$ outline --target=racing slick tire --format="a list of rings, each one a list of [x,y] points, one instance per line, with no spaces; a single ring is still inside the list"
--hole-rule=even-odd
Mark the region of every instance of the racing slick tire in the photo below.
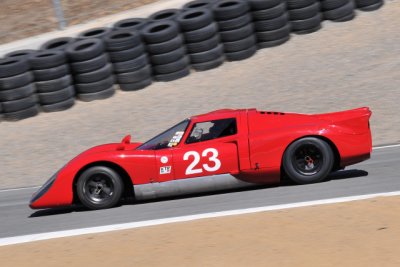
[[[103,166],[95,166],[89,168],[82,173],[78,178],[76,186],[76,192],[81,203],[86,207],[93,210],[98,209],[104,209],[113,207],[117,205],[121,198],[122,194],[124,190],[124,185],[122,180],[120,176],[117,172],[110,168]]]
[[[306,137],[297,140],[290,144],[286,150],[283,157],[283,168],[288,177],[293,181],[299,184],[307,184],[319,182],[323,180],[328,176],[332,169],[334,164],[334,154],[329,144],[323,140],[313,137]]]

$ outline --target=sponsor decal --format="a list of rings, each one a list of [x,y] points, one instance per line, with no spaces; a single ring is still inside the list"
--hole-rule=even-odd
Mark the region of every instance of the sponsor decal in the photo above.
[[[170,174],[171,172],[171,166],[162,166],[164,167],[160,167],[160,174]]]

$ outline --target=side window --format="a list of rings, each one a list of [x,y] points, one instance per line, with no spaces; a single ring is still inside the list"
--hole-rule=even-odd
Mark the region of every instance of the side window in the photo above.
[[[186,141],[187,144],[205,141],[223,137],[233,135],[237,133],[236,118],[230,118],[228,119],[216,120],[196,123],[193,127]]]

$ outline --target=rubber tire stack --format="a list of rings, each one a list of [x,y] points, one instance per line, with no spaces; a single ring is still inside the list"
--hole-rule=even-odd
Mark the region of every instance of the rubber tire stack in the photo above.
[[[264,48],[276,46],[284,43],[290,39],[291,25],[289,21],[289,17],[286,10],[286,3],[282,0],[271,0],[267,1],[263,0],[250,0],[249,2],[251,10],[252,17],[254,21],[255,33],[257,40],[257,44],[258,48]]]
[[[250,57],[256,53],[257,49],[256,42],[256,38],[254,34],[254,27],[252,21],[251,14],[249,13],[250,9],[248,1],[238,0],[225,0],[215,3],[212,7],[214,16],[218,24],[219,32],[226,59],[229,61],[234,61],[243,60]]]
[[[84,31],[79,34],[77,38],[80,40],[85,39],[99,38],[101,39],[105,37],[113,30],[112,28],[104,27],[96,27],[98,28],[94,28]]]
[[[216,2],[218,0],[195,0],[187,3],[182,7],[184,10],[191,9],[205,8],[210,9],[212,8],[212,4]]]
[[[220,38],[218,32],[217,24],[214,22],[211,10],[203,8],[198,9],[190,9],[183,12],[178,16],[177,20],[183,33],[187,52],[190,58],[192,68],[198,71],[203,71],[215,68],[221,65],[225,59],[222,46],[220,43]],[[179,49],[174,52],[177,56],[185,53],[185,49]]]
[[[35,90],[34,84],[32,83],[34,79],[32,74],[29,70],[29,64],[27,59],[19,57],[8,58],[0,59],[0,112],[5,120],[19,120],[35,116],[39,113],[36,94],[34,94]]]
[[[74,43],[67,48],[66,52],[69,59],[78,98],[83,101],[90,101],[104,99],[110,97],[115,94],[114,81],[114,77],[111,70],[107,53],[105,51],[105,47],[103,41],[96,38],[80,40]]]
[[[130,18],[128,19],[120,20],[113,25],[113,30],[122,30],[137,31],[141,30],[144,26],[146,26],[149,21],[148,19],[144,18]]]
[[[336,22],[342,22],[352,20],[355,16],[355,5],[353,1],[354,0],[321,0],[321,9],[323,13],[323,15],[326,20],[330,20]]]
[[[141,89],[151,84],[152,82],[151,71],[151,67],[148,62],[147,55],[144,44],[142,42],[139,32],[130,30],[118,30],[113,32],[103,39],[111,61],[113,66],[114,72],[116,75],[116,79],[121,90],[125,91],[129,91]],[[111,66],[107,67],[111,70]]]
[[[383,6],[384,2],[383,0],[355,0],[356,6],[359,9],[363,11],[373,11],[378,9]]]
[[[75,102],[75,91],[73,85],[65,52],[60,50],[48,50],[36,53],[29,58],[29,62],[35,79],[38,99],[42,110],[48,112],[61,111],[69,108],[73,106]]]
[[[153,22],[156,21],[169,20],[173,20],[174,22],[182,10],[179,9],[167,9],[163,10],[156,12],[149,16],[149,20]]]
[[[148,24],[141,32],[142,36],[146,43],[153,71],[154,79],[158,81],[172,81],[189,75],[190,71],[189,59],[187,55],[179,52],[185,49],[183,37],[180,33],[178,25],[175,21],[169,20],[162,20]]]
[[[306,34],[311,33],[317,31],[322,27],[321,23],[324,18],[320,12],[320,4],[318,0],[286,0],[288,12],[292,28],[292,32],[299,34]]]
[[[40,48],[42,50],[60,50],[65,51],[66,48],[74,42],[75,42],[75,39],[70,37],[60,37],[48,41],[41,45]]]

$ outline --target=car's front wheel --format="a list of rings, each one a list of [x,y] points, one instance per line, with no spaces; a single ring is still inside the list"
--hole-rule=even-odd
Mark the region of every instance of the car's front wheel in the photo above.
[[[318,138],[312,137],[307,137],[295,141],[288,147],[284,154],[283,163],[284,170],[291,180],[300,184],[306,184],[318,182],[323,180],[328,176],[332,169],[334,162],[334,155],[331,148],[328,143]]]
[[[89,168],[82,173],[79,177],[76,186],[76,191],[80,201],[86,207],[90,209],[102,209],[114,207],[120,201],[123,191],[124,185],[119,174],[112,169],[104,166],[95,166]]]

